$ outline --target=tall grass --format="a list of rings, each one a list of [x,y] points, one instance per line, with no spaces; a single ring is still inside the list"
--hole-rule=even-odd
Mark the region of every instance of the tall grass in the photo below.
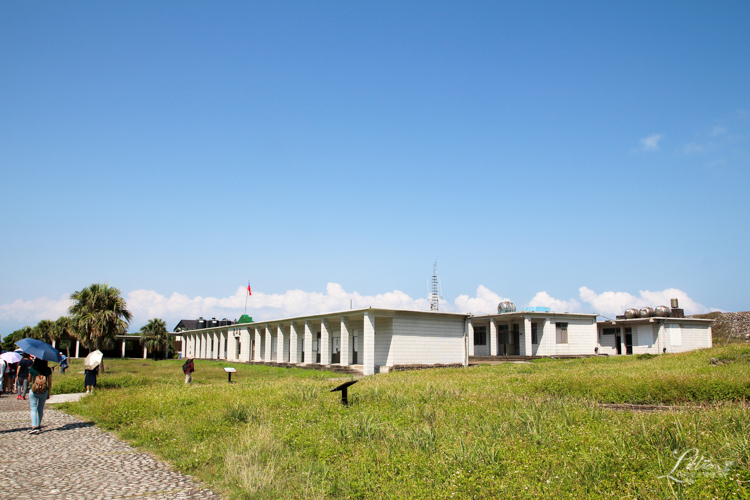
[[[518,497],[749,498],[750,420],[744,401],[748,368],[745,346],[650,358],[612,358],[393,373],[364,378],[350,389],[350,406],[343,407],[329,390],[341,382],[280,368],[272,375],[247,370],[236,385],[217,380],[185,387],[171,376],[167,381],[154,376],[149,384],[101,391],[65,408],[83,415],[210,483],[228,498],[492,498]],[[681,471],[693,483],[680,483],[663,477],[674,467],[679,454],[691,449],[698,449],[705,463],[721,464],[721,474]],[[596,405],[600,401],[704,404],[703,410],[642,413],[612,411]],[[721,355],[734,361],[713,367],[708,360]]]

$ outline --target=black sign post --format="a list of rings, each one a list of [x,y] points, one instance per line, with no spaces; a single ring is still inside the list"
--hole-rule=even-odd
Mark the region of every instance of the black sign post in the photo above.
[[[329,392],[333,392],[340,391],[341,393],[341,403],[346,406],[348,405],[347,392],[348,387],[358,382],[358,380],[353,380],[344,383],[333,389]]]

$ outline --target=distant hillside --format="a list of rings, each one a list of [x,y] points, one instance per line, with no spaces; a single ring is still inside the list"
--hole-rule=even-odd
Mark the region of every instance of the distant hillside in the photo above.
[[[712,326],[714,343],[731,341],[734,342],[750,341],[750,310],[743,312],[729,312],[727,313],[715,312],[704,314],[693,315],[689,317],[697,318],[710,319],[716,320]]]

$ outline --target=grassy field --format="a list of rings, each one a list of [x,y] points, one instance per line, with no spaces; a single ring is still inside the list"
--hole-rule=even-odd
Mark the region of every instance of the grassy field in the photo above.
[[[241,365],[230,386],[221,367],[228,363],[197,361],[194,385],[185,388],[179,361],[110,361],[110,371],[99,379],[104,389],[77,403],[64,404],[64,409],[81,415],[203,480],[227,498],[531,498],[543,497],[616,498],[750,498],[750,419],[746,402],[750,399],[750,346],[730,346],[680,355],[643,356],[560,361],[546,360],[529,363],[392,373],[364,378],[350,390],[350,407],[343,407],[329,390],[341,382],[333,373]],[[617,411],[600,407],[597,403],[637,403],[685,405],[692,409],[650,413]],[[76,364],[68,374],[55,380],[61,391],[83,382]],[[722,363],[713,367],[712,356]]]

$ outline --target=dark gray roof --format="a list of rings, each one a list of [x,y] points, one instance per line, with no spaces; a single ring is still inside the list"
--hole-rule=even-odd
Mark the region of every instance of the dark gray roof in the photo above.
[[[180,328],[182,328],[186,330],[192,330],[196,329],[197,320],[182,319],[175,327],[173,331],[175,332]]]

